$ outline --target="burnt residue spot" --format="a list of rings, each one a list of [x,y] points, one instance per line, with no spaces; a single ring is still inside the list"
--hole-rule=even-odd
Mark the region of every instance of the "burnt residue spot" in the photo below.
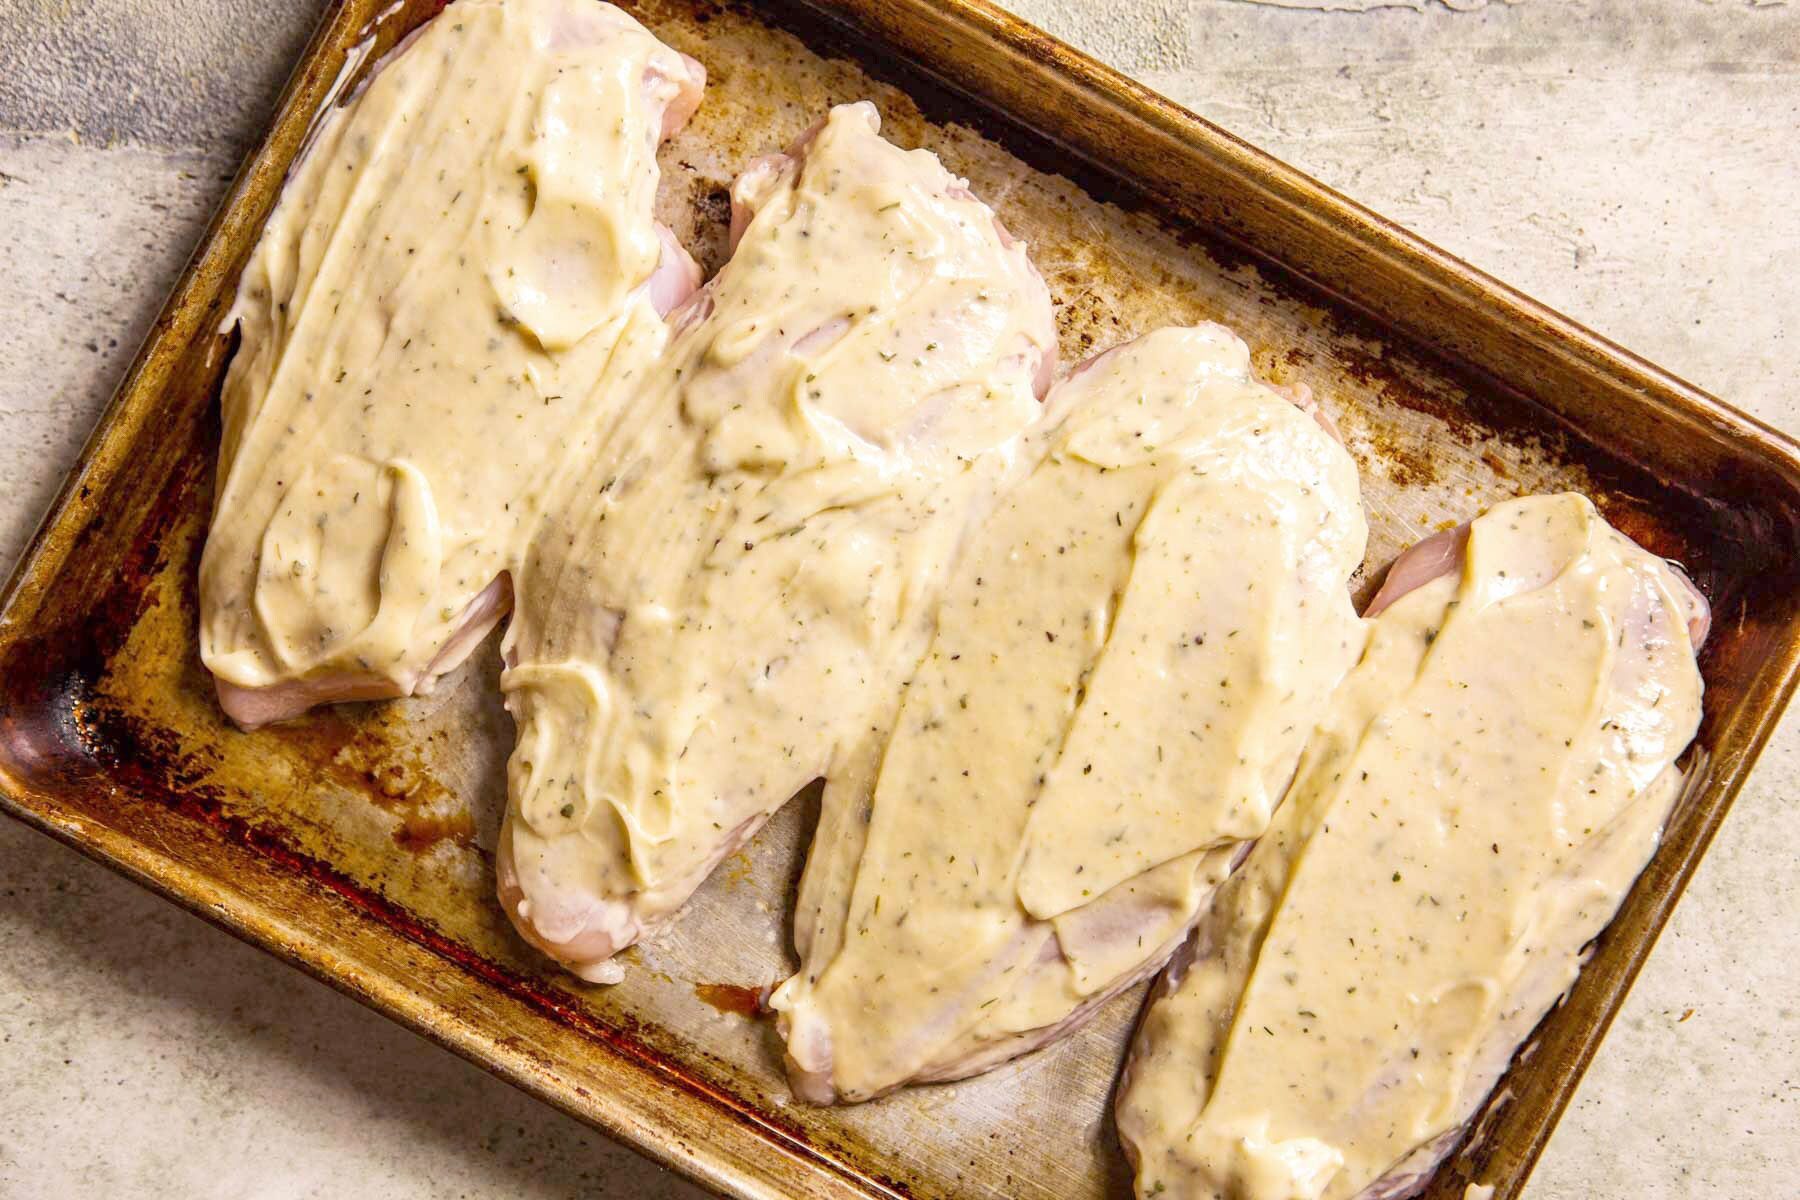
[[[1678,540],[1672,537],[1664,524],[1645,502],[1635,497],[1620,494],[1613,496],[1605,506],[1608,521],[1622,533],[1650,552],[1666,557],[1678,557],[1681,551]]]
[[[1122,324],[1111,297],[1091,288],[1080,272],[1061,272],[1046,280],[1053,294],[1060,347],[1067,355],[1072,366],[1092,354],[1103,343],[1110,345],[1118,341]]]
[[[201,467],[188,461],[152,489],[146,504],[136,496],[121,498],[113,486],[96,498],[93,487],[84,484],[52,525],[79,522],[72,551],[38,611],[21,621],[14,611],[6,615],[17,624],[0,639],[0,762],[33,785],[51,790],[86,786],[106,763],[95,759],[83,721],[83,708],[132,630],[159,598],[154,583],[171,568],[165,541],[183,509],[194,503]],[[126,519],[107,524],[106,512],[124,513]]]
[[[400,813],[401,824],[394,834],[396,843],[409,851],[423,852],[446,840],[463,847],[473,847],[475,834],[473,821],[466,810],[444,813],[409,808]]]
[[[1427,415],[1441,422],[1446,432],[1466,446],[1490,434],[1502,417],[1498,411],[1476,411],[1481,393],[1475,389],[1451,399],[1436,394],[1414,383],[1406,371],[1389,360],[1390,348],[1370,349],[1352,339],[1344,339],[1333,343],[1329,354],[1338,371],[1400,407]]]
[[[4,687],[4,702],[0,704],[0,762],[23,786],[49,793],[87,789],[102,774],[104,763],[96,761],[82,714],[83,705],[92,692],[93,674],[80,653],[71,658],[68,648],[84,643],[83,629],[79,627],[67,633],[53,631],[44,637],[7,644],[0,659],[0,687]]]
[[[718,271],[729,256],[729,235],[732,207],[729,191],[721,186],[698,192],[693,196],[695,241],[692,248],[705,274],[709,277]]]
[[[767,1012],[767,1001],[770,989],[723,983],[694,983],[693,988],[696,997],[719,1012],[731,1013],[749,1019],[754,1019]]]
[[[169,729],[150,724],[99,701],[86,698],[75,706],[72,719],[93,766],[113,777],[131,776],[135,793],[147,782],[145,777],[153,771],[160,778],[154,792],[178,792],[200,803],[216,803],[222,798],[218,789],[204,782],[205,768],[191,761],[178,734]]]
[[[475,847],[475,821],[467,804],[432,774],[416,750],[393,745],[385,732],[387,717],[382,710],[359,711],[354,719],[335,708],[321,709],[278,731],[283,740],[307,752],[307,757],[325,776],[354,793],[360,793],[398,819],[393,835],[395,843],[413,852],[426,852],[445,840],[470,850]]]
[[[1378,432],[1371,439],[1376,454],[1383,466],[1386,477],[1399,487],[1425,487],[1437,482],[1440,476],[1438,465],[1429,445]]]
[[[728,225],[731,215],[731,199],[728,189],[720,187],[711,189],[698,197],[697,202],[700,217],[705,220]]]

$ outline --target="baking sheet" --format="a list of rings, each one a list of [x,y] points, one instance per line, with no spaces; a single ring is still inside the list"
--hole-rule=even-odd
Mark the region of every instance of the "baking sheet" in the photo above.
[[[871,1105],[819,1111],[789,1102],[772,1025],[745,1013],[751,993],[793,967],[786,919],[817,800],[804,793],[715,874],[672,928],[626,955],[624,985],[590,988],[548,967],[512,935],[492,898],[492,859],[511,735],[492,642],[427,698],[333,709],[247,736],[225,724],[197,656],[195,578],[217,446],[216,388],[230,344],[217,330],[235,276],[305,128],[352,46],[373,28],[379,51],[436,7],[398,4],[375,26],[376,0],[345,0],[326,17],[267,143],[250,163],[11,588],[0,621],[0,779],[8,808],[713,1186],[743,1195],[1090,1197],[1128,1195],[1128,1175],[1105,1109],[1142,989],[1116,999],[1077,1036],[974,1081],[909,1090]],[[729,180],[751,156],[782,146],[833,102],[873,97],[892,140],[931,147],[1027,241],[1056,301],[1064,365],[1158,325],[1212,318],[1237,329],[1271,381],[1309,383],[1338,422],[1361,468],[1372,563],[1511,494],[1571,487],[1593,493],[1613,520],[1653,549],[1689,562],[1715,602],[1719,630],[1704,659],[1709,701],[1689,794],[1659,854],[1570,1001],[1541,1031],[1472,1145],[1443,1171],[1431,1195],[1458,1196],[1471,1178],[1513,1194],[1793,683],[1797,637],[1795,551],[1800,489],[1791,444],[1555,318],[981,4],[964,2],[720,5],[697,0],[653,0],[626,7],[709,69],[707,97],[693,123],[664,149],[662,214],[711,271],[722,261]]]

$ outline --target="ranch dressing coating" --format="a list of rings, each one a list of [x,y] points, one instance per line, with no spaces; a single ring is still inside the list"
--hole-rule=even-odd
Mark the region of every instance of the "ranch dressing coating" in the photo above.
[[[520,733],[508,770],[511,804],[499,862],[502,900],[526,936],[591,980],[618,979],[611,955],[675,911],[718,861],[832,761],[910,674],[924,648],[936,599],[956,549],[1013,472],[1021,433],[1041,414],[1035,386],[1055,351],[1049,294],[1018,244],[928,151],[903,151],[881,139],[872,104],[836,107],[794,153],[757,163],[733,187],[739,216],[752,212],[731,260],[680,316],[667,354],[547,513],[521,576],[503,683]]]
[[[1505,502],[1473,522],[1461,570],[1418,587],[1369,623],[1368,650],[1324,714],[1283,807],[1201,925],[1185,976],[1179,958],[1147,1011],[1119,1097],[1119,1128],[1136,1164],[1139,1195],[1274,1200],[1354,1197],[1380,1180],[1384,1194],[1408,1194],[1454,1141],[1531,1029],[1576,979],[1584,946],[1605,927],[1652,852],[1681,782],[1674,760],[1697,731],[1702,687],[1687,629],[1694,596],[1666,565],[1611,528],[1584,497],[1558,494]]]
[[[1292,401],[1253,379],[1246,345],[1219,325],[1160,330],[1102,356],[1058,388],[1030,450],[1037,469],[1007,494],[955,572],[931,647],[894,714],[828,782],[822,820],[807,864],[796,922],[802,969],[776,992],[797,1092],[811,1101],[864,1100],[910,1080],[967,1076],[1068,1031],[1104,999],[1164,961],[1183,937],[1243,841],[1259,835],[1290,778],[1314,714],[1354,660],[1362,641],[1347,589],[1367,539],[1353,459]]]
[[[527,490],[561,454],[566,432],[587,420],[599,381],[621,344],[636,358],[655,354],[664,335],[647,284],[668,251],[680,278],[692,265],[660,236],[651,216],[662,127],[698,98],[699,70],[617,9],[585,0],[458,0],[394,55],[355,97],[323,118],[246,267],[227,324],[242,335],[224,385],[220,483],[201,571],[201,655],[221,684],[250,689],[347,676],[363,695],[403,694],[424,683],[473,602],[512,562],[539,503]],[[504,612],[504,597],[482,606],[483,631]]]

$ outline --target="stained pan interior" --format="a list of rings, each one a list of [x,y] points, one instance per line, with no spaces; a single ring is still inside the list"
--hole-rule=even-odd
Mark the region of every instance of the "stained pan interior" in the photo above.
[[[1075,1200],[1129,1192],[1105,1107],[1142,991],[1117,998],[1079,1035],[973,1082],[915,1089],[861,1108],[814,1110],[789,1102],[772,1027],[744,1014],[750,995],[793,966],[786,918],[817,801],[805,793],[715,874],[674,927],[628,955],[624,985],[590,989],[548,968],[510,933],[490,896],[509,736],[492,645],[426,698],[323,712],[247,736],[224,725],[196,655],[194,578],[212,493],[217,384],[229,345],[216,331],[234,277],[299,133],[287,124],[245,178],[178,304],[165,316],[52,521],[17,576],[0,636],[0,761],[13,810],[711,1183],[749,1195],[887,1193]],[[1281,192],[1170,196],[1167,164],[1124,144],[1122,161],[1103,164],[1070,84],[1067,128],[988,110],[870,40],[871,31],[926,48],[977,6],[845,3],[825,22],[806,4],[716,5],[697,0],[647,0],[632,11],[709,69],[707,98],[693,124],[665,149],[662,214],[712,271],[723,258],[728,182],[749,158],[783,145],[834,102],[873,97],[894,141],[932,148],[1026,240],[1056,299],[1064,365],[1158,325],[1218,319],[1245,337],[1269,380],[1310,384],[1337,420],[1360,466],[1372,537],[1364,593],[1397,549],[1509,495],[1562,488],[1585,490],[1633,537],[1692,566],[1722,617],[1706,658],[1708,717],[1685,815],[1574,999],[1545,1029],[1471,1148],[1447,1169],[1432,1194],[1457,1197],[1469,1177],[1515,1188],[1730,795],[1712,782],[1740,778],[1792,676],[1795,577],[1793,464],[1779,444],[1756,458],[1757,434],[1657,448],[1671,419],[1602,374],[1577,398],[1545,391],[1551,368],[1522,356],[1514,374],[1473,322],[1430,338],[1431,316],[1346,290],[1343,247],[1280,217]],[[320,95],[373,0],[352,0],[333,13],[291,97]],[[1064,59],[1016,29],[1025,58],[991,63],[1054,90]],[[418,2],[392,9],[378,29],[385,46],[436,7]],[[1011,85],[984,77],[963,90],[993,99]],[[1416,282],[1394,275],[1392,295],[1411,303]]]

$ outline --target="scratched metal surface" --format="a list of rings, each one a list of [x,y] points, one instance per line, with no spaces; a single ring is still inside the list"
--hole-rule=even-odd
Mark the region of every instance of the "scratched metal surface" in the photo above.
[[[170,778],[387,906],[511,977],[531,981],[604,1026],[625,1030],[646,1047],[879,1181],[916,1195],[1076,1199],[1124,1194],[1128,1178],[1105,1109],[1142,989],[1120,997],[1064,1043],[969,1082],[915,1089],[854,1109],[809,1109],[789,1101],[772,1025],[737,1010],[742,991],[777,982],[794,966],[786,918],[815,807],[804,794],[717,872],[671,929],[626,955],[626,982],[611,989],[587,987],[548,968],[512,935],[492,899],[492,850],[502,808],[511,725],[497,697],[498,661],[492,643],[428,697],[381,705],[343,706],[247,736],[225,725],[197,657],[194,577],[210,502],[217,415],[196,425],[173,518],[161,532],[123,641],[97,669],[83,715],[98,741],[119,737],[161,755]],[[728,182],[750,157],[782,146],[832,103],[873,97],[892,140],[932,148],[1027,241],[1056,301],[1064,366],[1160,324],[1217,319],[1244,336],[1266,378],[1310,384],[1339,423],[1361,468],[1374,567],[1417,538],[1521,492],[1577,487],[1597,494],[1620,521],[1658,548],[1680,549],[1681,533],[1652,519],[1657,506],[1636,477],[1627,483],[1541,419],[1237,251],[1099,199],[1067,178],[1028,165],[973,126],[946,119],[943,96],[928,98],[934,121],[905,93],[843,57],[827,57],[743,8],[686,0],[650,0],[633,8],[663,38],[706,63],[710,80],[699,116],[665,150],[662,214],[712,271],[722,259]],[[422,4],[396,10],[394,21],[415,19]]]

